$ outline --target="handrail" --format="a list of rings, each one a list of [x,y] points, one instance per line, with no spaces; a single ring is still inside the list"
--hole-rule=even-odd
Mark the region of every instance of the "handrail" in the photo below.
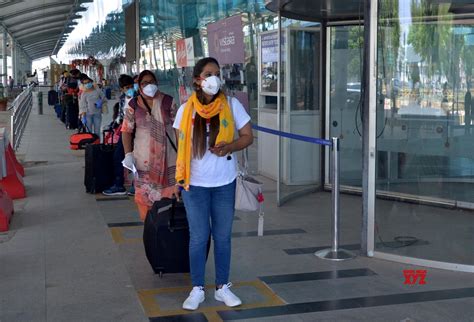
[[[23,134],[26,127],[27,121],[32,108],[32,92],[35,85],[31,83],[25,90],[18,95],[13,102],[10,108],[8,109],[12,111],[11,120],[11,143],[14,150],[16,151],[19,146]]]

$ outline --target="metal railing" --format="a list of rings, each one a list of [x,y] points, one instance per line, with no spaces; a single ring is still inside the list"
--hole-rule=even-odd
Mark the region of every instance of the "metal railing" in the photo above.
[[[13,102],[9,110],[12,111],[11,118],[11,129],[10,138],[12,147],[16,151],[20,144],[22,136],[26,127],[27,121],[32,108],[32,92],[35,85],[30,85],[19,94]]]

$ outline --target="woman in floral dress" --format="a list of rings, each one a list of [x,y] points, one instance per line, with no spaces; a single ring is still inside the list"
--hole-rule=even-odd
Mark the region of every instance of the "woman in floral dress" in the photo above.
[[[172,126],[176,109],[176,105],[172,97],[159,91],[155,75],[149,69],[141,72],[138,79],[139,89],[139,95],[130,101],[126,107],[122,129],[122,136],[125,153],[124,166],[130,169],[136,168],[135,181],[135,199],[141,220],[144,221],[147,213],[151,208],[154,202],[166,197],[171,198],[174,192],[175,183],[176,155],[175,147],[176,137],[175,132]]]

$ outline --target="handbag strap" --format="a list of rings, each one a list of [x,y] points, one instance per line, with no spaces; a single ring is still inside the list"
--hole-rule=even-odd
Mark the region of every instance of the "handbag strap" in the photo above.
[[[175,224],[175,214],[176,202],[176,198],[173,198],[171,199],[172,203],[171,210],[171,214],[169,220],[169,226],[170,228],[174,228]]]
[[[175,152],[177,152],[177,148],[173,141],[172,140],[166,130],[165,128],[165,132],[168,139],[171,145]]]
[[[242,163],[241,165],[239,161],[238,163],[239,171],[240,172],[245,176],[248,175],[248,167],[249,169],[248,162],[248,148],[246,148],[242,150],[241,149],[242,157],[241,159]],[[231,96],[227,96],[227,100],[231,109],[232,112],[233,110],[233,106],[232,102],[233,100]]]
[[[163,102],[162,103],[164,108],[171,108],[171,106],[173,99],[170,95],[164,94]],[[165,128],[165,133],[173,149],[177,152],[177,148],[176,146],[170,137],[166,130],[166,121],[164,118]],[[151,115],[151,109],[149,105],[143,96],[140,95],[147,109],[149,114]],[[136,109],[136,105],[132,107]]]
[[[83,133],[92,133],[88,127],[86,123],[83,123],[81,120],[81,126],[78,127],[78,132],[77,132],[78,134]]]

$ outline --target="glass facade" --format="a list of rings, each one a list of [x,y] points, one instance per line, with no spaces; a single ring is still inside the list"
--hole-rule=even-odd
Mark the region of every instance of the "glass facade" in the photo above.
[[[266,10],[263,0],[254,0],[225,1],[221,0],[205,1],[195,1],[141,0],[139,14],[140,54],[140,69],[152,69],[158,77],[160,89],[173,96],[182,104],[192,92],[192,72],[195,62],[201,58],[210,55],[218,59],[221,66],[221,73],[227,94],[236,97],[247,108],[254,124],[259,123],[259,106],[269,102],[275,110],[276,92],[267,97],[259,95],[259,80],[264,79],[259,76],[258,37],[260,33],[277,29],[277,19],[274,14]],[[258,172],[257,153],[261,142],[258,138],[250,150],[250,172]],[[276,180],[278,175],[276,169],[272,169],[272,178]],[[268,76],[276,82],[276,75]],[[271,162],[277,160],[274,155]]]
[[[196,1],[163,1],[141,0],[139,13],[140,37],[140,69],[153,69],[159,78],[161,89],[183,102],[191,92],[192,72],[195,61],[205,56],[212,56],[218,59],[221,65],[221,72],[227,93],[238,98],[249,111],[253,123],[293,133],[315,137],[321,137],[319,82],[320,66],[320,31],[317,24],[282,18],[282,41],[278,44],[278,16],[266,10],[264,0],[225,1],[217,0],[204,2]],[[319,146],[278,138],[264,133],[256,133],[258,138],[250,150],[252,169],[280,183],[278,200],[321,185],[321,155]],[[277,116],[277,81],[280,73],[282,89],[280,114]],[[278,68],[278,57],[279,47],[283,51],[280,72]],[[281,158],[275,158],[276,145],[281,145]]]
[[[468,209],[474,209],[474,171],[472,115],[474,111],[474,100],[471,93],[474,55],[474,26],[469,19],[460,19],[473,14],[466,5],[424,0],[383,0],[379,2],[377,61],[376,127],[372,130],[376,137],[376,186],[375,227],[375,247],[376,252],[451,263],[474,265],[474,219]],[[340,138],[341,183],[345,188],[361,191],[363,178],[362,125],[364,104],[362,83],[364,46],[364,23],[355,21],[331,23],[324,30],[318,23],[282,18],[280,33],[277,15],[266,10],[264,1],[168,1],[140,0],[137,24],[139,28],[138,62],[139,70],[150,69],[157,73],[160,89],[184,103],[192,90],[192,69],[197,60],[206,56],[215,56],[220,61],[222,78],[228,95],[235,95],[248,110],[254,124],[291,133],[313,137]],[[255,131],[257,139],[250,149],[250,170],[276,181],[278,204],[304,192],[313,191],[329,183],[329,150],[316,145],[281,138]],[[71,54],[98,57],[112,80],[124,70],[124,18],[121,10],[107,12],[107,20],[69,50]],[[325,38],[327,48],[320,47]]]
[[[387,253],[438,261],[474,265],[474,218],[471,212],[459,208],[474,208],[474,166],[472,116],[473,109],[472,90],[472,77],[474,57],[474,24],[463,16],[472,13],[472,7],[451,2],[392,0],[381,1],[379,10],[378,45],[378,100],[382,103],[377,110],[377,176],[376,183],[378,191],[398,197],[400,201],[378,199],[376,205],[376,250]],[[428,201],[445,207],[425,206]],[[404,198],[416,201],[412,203],[401,202]]]
[[[329,53],[329,82],[328,86],[329,92],[329,120],[328,125],[329,137],[338,137],[340,141],[340,184],[360,188],[362,184],[362,113],[363,98],[361,94],[362,61],[363,57],[363,25],[342,25],[340,26],[330,26],[328,39]]]
[[[257,77],[256,59],[257,55],[257,33],[263,31],[277,28],[274,16],[264,8],[264,1],[258,0],[223,1],[217,0],[204,2],[197,1],[141,0],[140,5],[140,69],[152,69],[160,79],[160,85],[163,91],[167,92],[183,102],[191,92],[192,68],[198,59],[209,55],[208,25],[217,22],[221,22],[227,18],[235,16],[241,16],[241,32],[243,32],[243,43],[236,50],[242,50],[243,57],[226,61],[220,61],[224,81],[229,94],[236,95],[250,111],[256,121],[257,97],[256,89]],[[186,39],[186,45],[192,51],[187,53],[187,61],[184,65],[180,62],[179,41]]]
[[[16,85],[25,83],[26,79],[26,74],[32,72],[32,61],[26,53],[12,38],[8,33],[0,32],[0,74],[6,74],[2,77],[0,77],[0,83],[7,84],[8,76],[12,76]],[[6,60],[3,59],[4,47],[5,45]],[[6,67],[4,70],[4,61]]]

